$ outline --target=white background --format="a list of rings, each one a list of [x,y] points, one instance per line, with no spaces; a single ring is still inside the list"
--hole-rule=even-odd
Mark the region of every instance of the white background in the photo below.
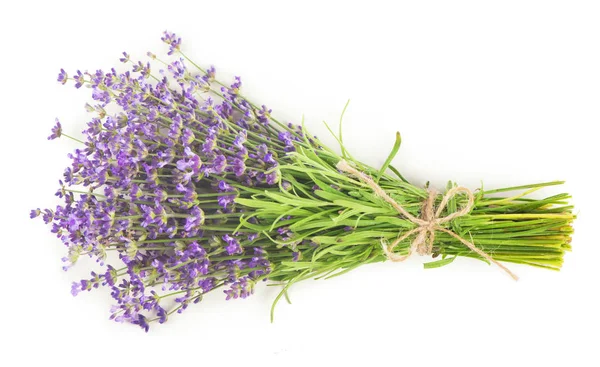
[[[146,1],[32,1],[5,2],[1,17],[2,128],[1,163],[2,215],[0,365],[178,365],[346,365],[351,362],[411,366],[428,365],[451,366],[600,365],[598,349],[600,324],[598,234],[598,124],[600,116],[600,10],[596,1],[449,1],[330,3],[290,2],[164,1],[156,4]],[[483,181],[487,188],[561,179],[568,184],[539,194],[572,193],[578,214],[572,248],[560,273],[514,265],[510,266],[522,279],[515,283],[498,269],[473,260],[458,260],[449,267],[425,271],[421,265],[426,259],[415,257],[402,264],[372,264],[330,281],[308,281],[291,288],[292,305],[279,304],[274,325],[269,323],[268,310],[278,289],[262,287],[250,299],[226,302],[219,293],[145,334],[134,327],[108,322],[110,298],[106,292],[85,293],[73,299],[69,284],[86,273],[85,265],[66,273],[61,270],[64,248],[40,221],[28,220],[29,209],[55,205],[54,194],[73,143],[46,140],[55,117],[60,117],[67,133],[77,135],[88,118],[83,109],[89,92],[56,83],[57,70],[108,68],[118,63],[122,50],[141,58],[147,51],[166,52],[159,36],[167,28],[183,37],[183,49],[202,65],[214,64],[223,77],[243,76],[246,95],[273,108],[275,117],[298,122],[304,113],[308,126],[330,144],[321,120],[336,124],[346,99],[352,99],[345,120],[345,138],[354,156],[374,165],[382,164],[399,129],[404,143],[394,163],[412,181],[442,187],[449,178],[474,189]]]

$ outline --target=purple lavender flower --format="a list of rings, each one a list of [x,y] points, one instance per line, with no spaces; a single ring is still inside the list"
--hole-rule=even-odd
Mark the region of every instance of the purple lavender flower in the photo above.
[[[279,227],[278,229],[277,227],[277,232],[282,240],[289,240],[291,237],[291,232],[289,229],[289,227]]]
[[[198,282],[198,286],[202,288],[203,292],[206,293],[213,289],[214,288],[215,278],[205,278],[199,281]]]
[[[61,68],[60,71],[60,73],[58,75],[57,81],[64,85],[67,81],[68,79],[68,75],[65,71],[65,70]]]
[[[123,57],[119,59],[121,63],[126,63],[130,60],[130,56],[127,52],[123,52]]]
[[[222,238],[227,244],[226,248],[225,249],[229,255],[239,254],[242,253],[242,248],[238,241],[233,237],[227,234],[222,237]]]
[[[186,147],[187,147],[194,142],[195,138],[195,136],[192,130],[188,128],[184,128],[181,137],[181,144]]]
[[[234,77],[235,82],[231,85],[229,90],[228,91],[229,93],[233,95],[237,95],[242,85],[241,77],[237,76]]]
[[[156,161],[157,168],[161,168],[168,164],[172,162],[172,161],[175,157],[175,152],[173,149],[169,148],[165,150],[157,150],[156,154],[158,158],[157,163]]]
[[[219,180],[218,187],[219,191],[224,192],[228,192],[233,191],[233,188],[229,184],[222,180],[220,182]]]
[[[131,323],[138,325],[146,332],[148,332],[149,328],[149,324],[148,323],[146,317],[141,314],[138,314],[137,316],[137,320],[136,320]]]
[[[186,218],[184,229],[189,232],[192,231],[197,231],[204,222],[204,214],[202,210],[198,207],[196,206],[192,210],[191,209],[190,216]]]
[[[71,291],[71,293],[73,296],[77,296],[82,290],[81,282],[72,282]]]
[[[243,175],[246,169],[246,167],[245,163],[242,159],[238,158],[234,158],[233,161],[233,171],[236,176],[238,176],[238,177]]]
[[[265,125],[268,124],[272,110],[267,108],[265,105],[262,105],[260,111],[259,109],[256,113],[258,121]]]
[[[51,134],[48,138],[48,140],[52,140],[58,138],[62,135],[62,127],[60,122],[57,117],[57,119],[55,119],[55,125],[51,130]]]
[[[289,131],[283,131],[278,134],[278,136],[279,140],[283,142],[285,144],[285,148],[284,149],[286,152],[295,151],[294,140],[294,139],[291,132]]]
[[[174,78],[178,80],[184,78],[187,70],[184,64],[183,59],[181,60],[177,60],[168,65],[168,69],[171,73]]]
[[[156,120],[158,116],[158,112],[157,109],[153,108],[151,108],[150,107],[149,112],[146,117],[147,117],[148,121],[154,121]]]
[[[143,227],[147,227],[151,224],[154,223],[156,217],[153,208],[149,206],[143,204],[139,206],[143,211],[143,218],[144,220],[139,224]]]
[[[162,41],[170,46],[169,49],[168,55],[172,55],[174,52],[179,50],[181,43],[181,38],[179,38],[174,34],[176,33],[172,33],[165,31],[163,32],[163,36],[161,39]]]
[[[241,130],[236,137],[233,142],[233,145],[239,149],[243,149],[244,147],[244,143],[246,142],[247,138],[247,133],[245,130]]]
[[[271,185],[275,185],[278,181],[279,183],[279,175],[278,171],[273,171],[267,174],[266,175],[266,180],[267,184]]]
[[[104,278],[106,282],[109,286],[114,286],[117,279],[118,278],[116,270],[110,265],[109,266],[108,264],[106,273],[104,274]]]
[[[207,135],[204,142],[202,146],[202,152],[206,154],[210,154],[214,152],[214,151],[217,146],[217,141],[216,136],[212,135],[208,134],[210,135]]]
[[[235,197],[235,195],[222,195],[224,196],[219,196],[217,200],[218,204],[225,209],[229,207],[230,205],[234,203]]]
[[[168,198],[168,192],[165,190],[159,187],[157,187],[154,192],[155,197],[155,201],[158,203],[166,201]]]
[[[228,298],[244,298],[252,294],[256,279],[265,279],[272,269],[266,250],[262,248],[268,241],[257,233],[234,233],[242,217],[254,225],[263,226],[256,217],[246,217],[244,206],[234,204],[237,197],[249,198],[244,186],[260,188],[277,185],[281,178],[278,167],[297,140],[290,132],[270,125],[272,111],[263,106],[259,109],[239,95],[242,80],[238,77],[222,96],[209,96],[215,77],[215,67],[208,68],[205,74],[188,71],[182,59],[170,63],[164,72],[151,79],[151,65],[140,61],[132,62],[132,69],[124,72],[98,70],[93,73],[77,71],[73,79],[77,89],[88,83],[95,103],[86,104],[86,109],[95,115],[83,131],[85,146],[69,154],[71,165],[65,169],[57,195],[65,202],[54,210],[31,210],[31,218],[40,216],[52,226],[51,231],[66,245],[65,269],[71,267],[83,253],[93,258],[106,269],[74,284],[72,290],[74,294],[104,286],[109,287],[116,304],[111,310],[111,320],[135,323],[147,331],[151,321],[166,322],[168,312],[180,312],[201,299],[201,295],[224,284]],[[161,39],[169,45],[169,54],[179,52],[181,41],[175,34],[166,32]],[[165,294],[177,292],[175,308],[169,309],[161,300]],[[57,120],[49,140],[63,136],[61,123]],[[120,265],[104,264],[109,250],[114,252]],[[293,258],[290,246],[272,249],[274,253],[283,252]],[[62,68],[57,80],[64,85],[70,79]],[[271,233],[272,237],[290,238],[291,232]],[[76,184],[83,194],[74,194],[67,188]],[[130,55],[125,51],[120,62],[130,63]],[[116,113],[109,113],[108,104],[121,110]],[[225,254],[238,257],[226,260],[218,260]],[[254,250],[244,249],[251,242]],[[147,285],[158,285],[156,291]],[[206,101],[199,97],[205,92]]]
[[[176,166],[179,171],[175,176],[175,180],[184,184],[187,184],[192,178],[200,173],[201,163],[200,159],[196,154],[191,157],[186,159],[182,159],[177,161]]]
[[[85,80],[84,76],[81,71],[77,70],[76,74],[73,79],[74,79],[76,83],[75,86],[78,90],[85,82]]]
[[[43,212],[42,217],[43,221],[47,224],[51,223],[54,219],[54,214],[55,214],[52,210],[48,209],[45,209]]]
[[[210,66],[206,71],[206,74],[202,77],[205,82],[210,83],[214,81],[215,79],[215,77],[216,71],[214,66]]]
[[[292,134],[288,131],[283,131],[278,134],[278,138],[287,145],[291,145],[293,143],[292,140]]]
[[[209,173],[217,174],[218,175],[223,173],[227,165],[227,160],[225,156],[223,155],[217,155],[213,162],[213,165],[208,170]]]
[[[159,323],[162,324],[165,322],[166,322],[168,315],[167,311],[163,308],[159,306],[157,306],[157,316],[159,319]]]
[[[246,298],[251,295],[254,291],[254,282],[247,277],[244,277],[231,283],[230,288],[223,291],[226,295],[226,300],[233,299],[242,298]]]
[[[272,153],[270,152],[266,154],[265,155],[262,159],[265,163],[272,165],[277,165],[277,161],[274,158]]]

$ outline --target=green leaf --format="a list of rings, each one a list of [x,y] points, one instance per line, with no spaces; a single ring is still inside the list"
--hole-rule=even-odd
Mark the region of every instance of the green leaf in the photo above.
[[[326,276],[324,279],[326,280],[329,279],[345,274],[363,264],[360,263],[357,263],[344,269],[334,274]]]
[[[297,207],[319,207],[323,206],[332,205],[330,203],[316,200],[306,199],[298,197],[293,198],[284,196],[284,195],[271,192],[265,192],[266,196],[282,204],[289,205]],[[279,205],[278,203],[274,205]]]
[[[321,190],[327,192],[327,193],[336,194],[339,196],[345,197],[346,196],[340,193],[329,185],[322,181],[316,178],[314,174],[310,173],[307,174],[311,177],[311,178],[315,184],[317,184]],[[315,195],[319,196],[318,193],[315,192]]]
[[[342,125],[344,115],[348,106],[350,102],[349,98],[343,109],[340,117],[338,133],[341,150],[344,159],[348,158],[347,157],[347,152],[343,144]]]
[[[306,217],[302,219],[290,226],[290,230],[295,231],[300,231],[302,226],[307,223],[314,221],[324,216],[337,211],[338,210],[337,208],[333,208],[326,211],[319,211],[316,213]]]
[[[399,150],[401,143],[401,136],[399,132],[396,132],[396,139],[393,147],[392,150],[388,156],[388,157],[379,171],[375,178],[375,182],[379,182],[379,181],[381,177],[385,172],[393,159]]]
[[[286,176],[282,178],[286,180],[292,185],[292,189],[295,194],[297,195],[296,188],[300,191],[308,198],[314,199],[312,195],[303,187],[305,185],[300,184],[294,177],[293,175],[284,175]],[[280,187],[281,192],[286,192],[281,186]]]
[[[399,178],[406,183],[408,183],[408,179],[407,181],[400,173],[399,170],[395,168],[395,167],[390,164],[388,168]]]
[[[274,314],[275,308],[278,302],[283,295],[286,294],[290,286],[302,276],[306,274],[307,272],[305,271],[292,279],[289,281],[287,283],[282,290],[275,299],[272,305],[270,315],[270,319],[272,323],[274,320]]]
[[[348,200],[335,200],[333,203],[340,206],[346,207],[357,210],[364,213],[369,213],[373,214],[378,213],[389,213],[393,212],[393,210],[386,208],[370,206],[361,204],[357,202]]]
[[[408,220],[400,217],[381,216],[377,216],[376,218],[375,216],[375,221],[377,221],[381,223],[388,223],[398,227],[405,228],[411,228],[415,227],[415,224]]]
[[[277,212],[281,212],[283,208],[283,210],[287,210],[291,207],[282,204],[258,199],[253,199],[238,198],[234,199],[235,202],[250,208],[263,209],[269,209],[274,210]]]
[[[350,209],[351,210],[346,209],[344,212],[337,216],[332,218],[333,222],[338,223],[353,216],[363,214],[359,211]]]
[[[339,245],[334,245],[322,248],[320,251],[316,251],[313,255],[312,259],[312,263],[316,262],[320,258],[328,253],[332,253],[336,254],[336,251],[339,255],[338,249],[343,249],[348,247],[348,244],[337,244]],[[347,253],[343,252],[341,252],[345,255]]]
[[[340,139],[333,131],[329,125],[324,121],[323,122],[327,129],[334,138],[338,143],[342,152],[343,152],[344,156],[344,157],[349,158],[354,161],[356,161],[348,152],[343,143]]]
[[[274,220],[270,228],[270,231],[273,231],[277,223],[284,217],[300,210],[302,209],[300,208],[293,208],[283,213]]]
[[[451,263],[455,260],[457,256],[452,256],[454,257],[449,257],[435,261],[424,263],[423,265],[425,269],[429,269],[438,268],[447,265]]]
[[[332,202],[336,200],[352,199],[346,195],[333,189],[334,188],[330,188],[330,190],[317,190],[313,193],[317,196],[321,198]]]

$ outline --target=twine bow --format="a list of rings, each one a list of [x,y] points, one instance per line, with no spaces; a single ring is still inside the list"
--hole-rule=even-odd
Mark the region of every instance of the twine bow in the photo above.
[[[410,221],[418,226],[399,237],[392,243],[388,245],[382,240],[383,251],[389,260],[399,262],[406,260],[415,251],[420,255],[431,255],[436,231],[444,232],[458,240],[474,252],[502,269],[515,280],[519,278],[507,268],[470,242],[464,239],[452,231],[440,226],[454,219],[468,214],[474,206],[474,194],[466,187],[455,187],[451,189],[444,195],[438,208],[434,211],[434,204],[437,192],[429,189],[429,195],[423,206],[420,218],[413,216],[385,192],[370,176],[351,167],[344,159],[337,163],[338,169],[356,177],[369,186],[377,195],[390,204],[393,208]],[[466,193],[468,201],[462,209],[444,217],[440,217],[449,200],[460,192]],[[416,234],[416,236],[411,245],[407,255],[399,255],[393,252],[394,248],[405,239]]]

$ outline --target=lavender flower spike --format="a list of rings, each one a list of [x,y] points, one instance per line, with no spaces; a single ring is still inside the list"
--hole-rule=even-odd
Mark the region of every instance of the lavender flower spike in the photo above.
[[[52,140],[61,137],[62,133],[62,126],[58,118],[55,121],[55,125],[51,130],[51,134],[48,138],[48,140]]]

